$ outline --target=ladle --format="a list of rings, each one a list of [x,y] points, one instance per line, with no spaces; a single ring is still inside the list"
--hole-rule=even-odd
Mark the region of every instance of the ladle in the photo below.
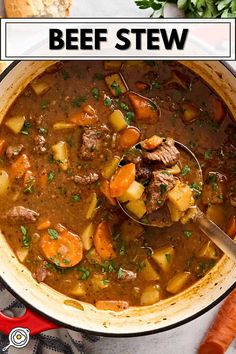
[[[195,206],[189,208],[194,209],[192,220],[211,241],[217,246],[229,257],[236,262],[236,242],[232,239],[220,228],[216,224],[206,217],[206,215],[201,211],[197,205],[193,205]],[[145,222],[136,218],[133,214],[132,215],[118,199],[117,202],[126,215],[136,222],[145,226],[156,227],[160,228],[172,226],[173,222],[168,217],[169,213],[165,213],[165,207],[159,208],[157,212],[153,213],[151,221]],[[199,162],[195,155],[188,147],[181,143],[175,140],[175,146],[189,155],[190,155],[197,167],[198,171],[199,178],[199,182],[203,185],[203,176],[201,167]],[[132,149],[137,149],[141,152],[141,143],[137,143]],[[124,162],[125,157],[121,160],[120,164],[121,166]]]

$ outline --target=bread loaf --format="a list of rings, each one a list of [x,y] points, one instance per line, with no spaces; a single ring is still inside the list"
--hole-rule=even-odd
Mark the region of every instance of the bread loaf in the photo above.
[[[72,0],[4,0],[7,17],[17,18],[32,17],[63,17],[68,16]]]

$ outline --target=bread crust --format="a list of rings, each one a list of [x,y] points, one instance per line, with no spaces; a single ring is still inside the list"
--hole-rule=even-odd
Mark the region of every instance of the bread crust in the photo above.
[[[71,6],[72,0],[4,0],[7,17],[19,18],[30,17],[61,17],[68,16]]]

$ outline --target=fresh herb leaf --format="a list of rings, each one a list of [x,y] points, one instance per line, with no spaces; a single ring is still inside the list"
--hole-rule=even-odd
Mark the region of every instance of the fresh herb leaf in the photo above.
[[[57,231],[54,229],[49,228],[48,231],[48,233],[49,235],[52,240],[57,240],[59,235]]]
[[[121,92],[122,93],[121,89],[119,85],[115,80],[111,85],[111,87],[114,91],[114,95],[116,96],[120,96]]]
[[[165,184],[160,184],[160,191],[161,197],[165,192],[166,194],[167,189],[167,185]]]
[[[104,76],[102,73],[95,73],[94,78],[94,80],[100,80],[98,81],[103,80]]]
[[[130,111],[126,113],[125,118],[126,122],[129,124],[131,124],[134,119],[135,115],[134,112]]]
[[[47,179],[49,184],[52,183],[53,179],[54,181],[55,176],[55,172],[51,171],[49,171],[47,175]]]
[[[107,96],[104,100],[104,106],[109,107],[110,107],[112,103],[112,99],[108,97]]]
[[[82,272],[81,280],[85,280],[83,281],[87,280],[90,275],[90,273],[89,269],[86,269],[88,268],[78,266],[77,268],[76,266],[76,270],[78,270],[78,271]]]
[[[212,148],[211,150],[210,148],[206,150],[204,154],[204,158],[207,160],[209,160],[212,156]]]
[[[42,135],[47,135],[48,133],[48,129],[41,127],[38,129],[39,134]]]
[[[49,105],[49,101],[47,100],[43,100],[42,102],[41,100],[40,107],[40,108],[44,110],[45,109],[47,109]]]
[[[166,259],[169,264],[171,263],[172,259],[171,254],[165,254]]]
[[[80,202],[81,198],[80,195],[76,194],[73,194],[71,198],[73,202]]]
[[[25,248],[29,248],[30,244],[31,241],[29,236],[28,233],[28,229],[23,225],[20,226],[20,227],[22,235],[22,241],[23,245]]]
[[[121,268],[119,268],[117,274],[117,278],[120,279],[123,277],[123,269]]]
[[[192,231],[185,230],[183,231],[184,237],[188,239],[192,237]]]
[[[77,108],[81,107],[81,106],[87,99],[87,97],[85,96],[79,96],[81,97],[77,97],[73,99],[72,98],[71,105],[74,107],[79,107]]]
[[[100,95],[99,91],[97,87],[94,87],[91,91],[91,93],[94,99],[98,101],[100,96]]]
[[[22,131],[21,129],[21,134],[25,135],[29,135],[29,130],[31,127],[31,123],[27,121],[26,121],[23,126]]]
[[[187,165],[185,165],[181,171],[180,176],[186,176],[189,172],[190,174],[191,168]]]

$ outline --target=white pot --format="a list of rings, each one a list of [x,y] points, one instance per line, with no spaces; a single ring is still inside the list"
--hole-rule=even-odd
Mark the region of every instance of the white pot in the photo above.
[[[79,331],[83,330],[99,334],[117,336],[127,336],[147,334],[163,331],[180,325],[193,319],[207,311],[219,302],[236,286],[236,269],[235,264],[225,256],[216,265],[205,277],[183,292],[177,295],[159,302],[154,305],[146,307],[132,307],[122,312],[101,311],[89,304],[80,302],[85,311],[63,304],[68,297],[57,292],[43,283],[39,284],[32,278],[31,274],[17,259],[2,234],[0,232],[0,275],[3,280],[16,296],[28,306],[41,314],[45,315],[53,321],[62,325]],[[37,62],[30,61],[14,63],[3,73],[0,84],[0,123],[9,107],[17,96],[30,81],[45,70],[52,62]],[[236,87],[236,78],[224,64],[216,61],[196,62],[185,61],[181,63],[194,71],[204,79],[222,98],[226,103],[236,119],[236,101],[235,97]]]

